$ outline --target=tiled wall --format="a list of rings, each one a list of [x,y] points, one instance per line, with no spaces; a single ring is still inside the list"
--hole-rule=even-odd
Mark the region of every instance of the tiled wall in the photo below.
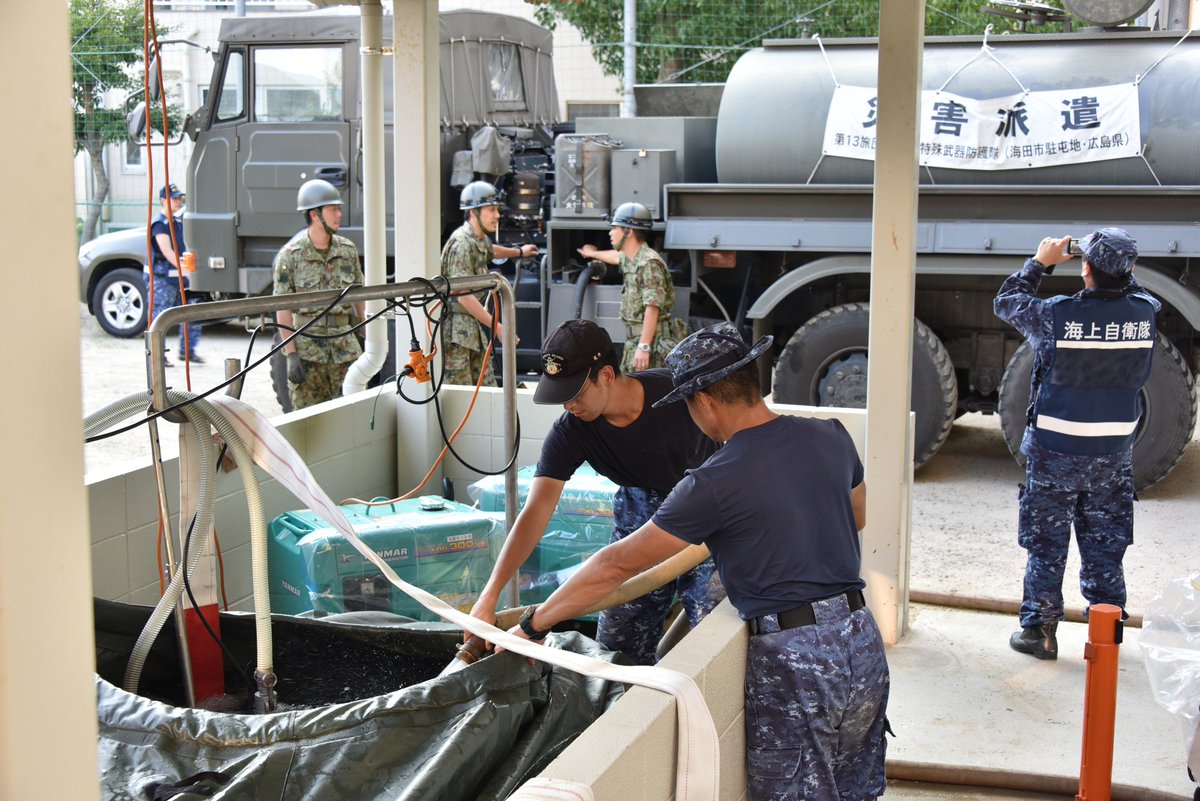
[[[336,501],[352,495],[359,497],[390,496],[396,492],[396,419],[394,395],[370,391],[322,405],[319,410],[307,409],[279,417],[273,422],[308,464],[320,484]],[[105,599],[152,605],[160,598],[156,551],[157,531],[157,494],[154,473],[148,465],[88,484],[94,594]],[[247,465],[229,473],[217,471],[215,517],[230,608],[251,610],[249,525],[241,472]],[[259,468],[254,467],[260,481],[267,522],[284,512],[304,506]],[[178,510],[178,464],[174,458],[164,463],[169,509]]]
[[[274,422],[309,465],[333,499],[395,495],[416,485],[435,459],[442,440],[432,405],[417,406],[396,400],[394,394],[372,391],[278,418]],[[674,758],[677,732],[674,706],[668,695],[636,687],[568,748],[539,777],[587,784],[598,801],[668,801],[674,797]],[[155,480],[149,466],[89,484],[95,595],[109,599],[149,604],[157,601]],[[662,664],[692,677],[703,693],[720,738],[721,799],[739,800],[745,797],[742,691],[747,633],[735,611],[726,601],[670,652]],[[250,609],[249,532],[240,473],[218,473],[216,514],[231,608]],[[491,470],[503,465],[508,456],[503,440],[503,393],[497,389],[482,389],[454,448],[468,461]],[[542,438],[562,409],[532,404],[532,389],[517,389],[517,404],[521,428],[517,466],[536,463]],[[774,404],[779,413],[840,418],[862,453],[865,440],[865,411],[830,411]],[[459,500],[466,500],[466,486],[480,476],[448,456],[421,494],[440,494],[442,475],[455,479]],[[439,398],[448,434],[456,428],[471,402],[471,390],[446,387]],[[259,471],[268,520],[300,503]],[[168,487],[177,484],[178,465],[173,459],[165,465]]]

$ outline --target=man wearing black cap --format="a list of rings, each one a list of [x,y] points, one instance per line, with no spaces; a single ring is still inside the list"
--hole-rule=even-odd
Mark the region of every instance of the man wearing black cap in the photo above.
[[[566,410],[546,437],[525,506],[516,519],[489,580],[471,614],[492,623],[501,590],[530,555],[546,528],[567,481],[585,461],[620,487],[613,498],[613,542],[621,540],[647,521],[688,469],[699,465],[716,450],[716,444],[698,429],[682,406],[652,407],[673,388],[669,371],[662,369],[624,375],[619,370],[612,342],[603,328],[588,320],[572,320],[561,325],[547,337],[542,353],[544,371],[533,396],[536,404],[563,405]],[[677,590],[693,627],[726,596],[710,558],[667,586],[600,614],[597,640],[607,648],[624,653],[638,664],[653,664],[667,613]]]
[[[180,215],[186,197],[173,182],[160,189],[159,195],[162,211],[151,224],[151,269],[153,273],[153,320],[168,309],[182,304],[180,255],[186,250]],[[201,331],[200,325],[195,323],[180,326],[179,343],[179,358],[187,358],[194,363],[202,363],[203,359],[196,353]],[[189,283],[188,276],[182,275],[182,284],[185,288]],[[150,290],[150,279],[147,275],[147,289]],[[172,364],[168,359],[167,366]]]
[[[1042,239],[1034,257],[1004,282],[994,302],[995,314],[1023,334],[1036,354],[1032,378],[1028,421],[1020,450],[1026,457],[1027,482],[1020,490],[1018,543],[1028,551],[1019,631],[1009,637],[1012,649],[1043,659],[1057,659],[1056,623],[1064,618],[1062,586],[1073,524],[1081,558],[1080,589],[1089,604],[1106,603],[1125,608],[1126,594],[1122,561],[1133,534],[1132,444],[1142,409],[1141,391],[1150,373],[1156,335],[1155,316],[1161,304],[1138,285],[1132,274],[1137,255],[1136,241],[1121,228],[1101,228],[1080,241],[1082,290],[1075,295],[1037,298],[1041,278],[1072,257],[1070,237]]]
[[[748,797],[754,801],[793,799],[875,799],[885,790],[884,739],[889,676],[881,635],[863,599],[858,531],[865,523],[866,493],[862,465],[850,436],[839,422],[776,415],[762,399],[755,360],[772,344],[769,335],[749,348],[731,324],[719,323],[687,337],[666,358],[675,389],[654,405],[668,408],[681,398],[700,429],[724,446],[680,482],[649,521],[634,534],[598,552],[511,633],[537,639],[558,622],[600,600],[624,580],[696,543],[708,545],[730,600],[750,629],[744,689]]]

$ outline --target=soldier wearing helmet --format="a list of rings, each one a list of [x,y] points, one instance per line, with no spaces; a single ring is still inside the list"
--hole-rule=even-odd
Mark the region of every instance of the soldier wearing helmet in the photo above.
[[[326,181],[315,178],[301,185],[297,198],[297,210],[303,213],[306,227],[281,248],[274,262],[274,294],[340,289],[365,281],[354,242],[337,234],[342,218],[342,200],[338,189]],[[313,321],[322,310],[314,308],[278,311],[276,317],[285,339],[290,332],[312,322],[305,332],[332,339],[318,339],[301,335],[282,346],[287,363],[289,394],[294,409],[304,408],[340,395],[342,383],[350,365],[362,353],[358,339],[350,333],[353,326],[365,318],[364,303],[338,305]]]
[[[662,257],[646,244],[647,236],[653,225],[653,215],[642,203],[628,202],[619,206],[609,218],[612,224],[609,236],[613,250],[601,251],[589,243],[578,249],[580,256],[620,267],[623,283],[621,318],[627,328],[621,370],[626,373],[662,367],[666,356],[687,334],[686,321],[670,314],[675,302],[675,293],[669,272]]]
[[[465,223],[451,234],[442,250],[440,273],[448,278],[485,275],[491,259],[526,258],[538,256],[538,247],[532,244],[524,244],[515,248],[492,243],[488,236],[496,234],[503,197],[492,184],[476,180],[463,188],[460,198],[460,209],[465,212]],[[484,370],[484,355],[489,338],[493,334],[499,339],[503,333],[501,322],[483,304],[484,292],[460,296],[452,303],[451,314],[447,323],[445,353],[445,381],[452,384],[475,385],[483,372],[483,386],[497,386],[492,369]]]

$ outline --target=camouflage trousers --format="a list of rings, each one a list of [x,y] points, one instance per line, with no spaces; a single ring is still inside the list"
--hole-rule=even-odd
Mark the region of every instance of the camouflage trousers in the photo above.
[[[890,681],[881,635],[868,609],[851,612],[844,594],[813,603],[816,623],[779,632],[776,615],[759,617],[760,633],[749,638],[745,680],[745,713],[747,788],[750,801],[863,801],[876,798],[885,791],[886,711]]]
[[[445,345],[445,370],[443,382],[449,384],[464,385],[473,387],[479,379],[484,360],[484,351],[472,350],[447,341]],[[493,365],[489,364],[481,385],[491,387],[497,386]]]
[[[299,384],[288,381],[290,399],[294,409],[305,408],[342,395],[342,385],[349,368],[353,362],[315,362],[304,360],[302,362],[306,370],[304,380]]]
[[[1018,542],[1028,553],[1019,623],[1025,628],[1064,619],[1062,587],[1073,525],[1080,556],[1080,591],[1089,604],[1108,603],[1125,609],[1126,593],[1122,562],[1125,551],[1133,540],[1133,508],[1134,494],[1130,453],[1096,457],[1071,456],[1043,450],[1027,453],[1027,483],[1020,488]]]
[[[180,291],[177,278],[156,276],[154,283],[153,308],[153,315],[154,319],[170,308],[182,305]],[[189,323],[186,327],[188,332],[185,340],[184,326],[179,325],[179,345],[178,358],[183,360],[185,352],[189,356],[195,356],[201,333],[201,325],[197,323]],[[189,300],[189,303],[197,303],[199,300]],[[146,288],[149,292],[148,278]]]
[[[657,661],[656,653],[657,645],[663,634],[665,621],[677,595],[684,608],[691,626],[695,627],[726,595],[711,558],[680,576],[675,581],[630,602],[599,613],[597,641],[606,648],[623,653],[637,664],[652,665]],[[613,497],[614,526],[611,543],[623,539],[649,520],[668,494],[640,488],[620,487]]]

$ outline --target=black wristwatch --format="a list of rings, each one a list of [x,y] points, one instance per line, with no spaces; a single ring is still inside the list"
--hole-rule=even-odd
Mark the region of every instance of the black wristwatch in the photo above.
[[[530,640],[538,641],[543,640],[550,630],[540,631],[535,628],[532,621],[538,605],[529,605],[517,623]]]

